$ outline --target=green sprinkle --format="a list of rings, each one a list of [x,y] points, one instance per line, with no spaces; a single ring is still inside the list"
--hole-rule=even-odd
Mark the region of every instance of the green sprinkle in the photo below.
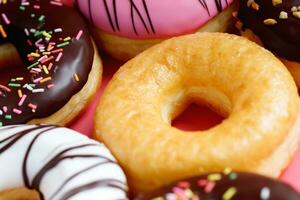
[[[9,83],[8,86],[13,87],[21,87],[21,84],[15,83]]]
[[[45,17],[44,15],[41,15],[38,20],[39,21],[41,22],[42,21],[46,18]]]
[[[31,69],[33,67],[38,65],[39,63],[39,61],[36,62],[27,67],[27,69]]]
[[[29,84],[29,87],[30,85],[33,89],[36,85],[37,84]]]
[[[26,7],[22,6],[20,6],[19,9],[23,11],[27,10],[26,9]]]
[[[228,200],[232,199],[232,197],[236,194],[237,190],[235,187],[231,187],[223,194],[222,199],[224,200]]]
[[[2,121],[1,123],[0,121],[0,127],[4,126],[3,125]]]
[[[208,175],[208,180],[212,181],[216,181],[221,180],[222,177],[221,174],[215,173],[217,174],[212,174]]]
[[[230,180],[234,180],[237,179],[238,176],[237,173],[236,173],[233,172],[229,174],[229,178]]]
[[[12,115],[5,115],[5,119],[10,120],[12,119]]]
[[[35,37],[42,35],[43,31],[36,31],[34,34]]]
[[[31,17],[34,18],[35,16],[34,12],[33,14],[32,12]]]
[[[70,44],[70,42],[64,42],[57,45],[58,48],[66,46]]]
[[[13,78],[9,81],[14,82],[17,80]]]

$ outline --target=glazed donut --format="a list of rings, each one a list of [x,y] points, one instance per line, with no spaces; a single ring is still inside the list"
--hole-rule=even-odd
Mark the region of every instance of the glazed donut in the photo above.
[[[280,181],[255,174],[247,173],[240,173],[230,172],[229,174],[213,173],[178,181],[146,194],[141,195],[135,200],[169,200],[174,199],[213,200],[218,200],[222,199],[231,200],[236,200],[240,199],[245,200],[266,200],[270,199],[275,200],[300,200],[300,195],[290,186]]]
[[[165,39],[175,36],[202,31],[218,31],[222,32],[226,30],[231,19],[231,14],[235,7],[234,0],[163,0],[153,0],[149,1],[143,0],[125,0],[121,1],[111,0],[106,0],[102,1],[96,0],[75,0],[76,5],[79,9],[93,25],[95,38],[99,45],[103,49],[116,58],[122,60],[128,60],[147,48]]]
[[[279,3],[271,3],[277,1],[271,1],[257,0],[249,2],[248,0],[241,0],[238,17],[242,24],[241,30],[242,35],[260,44],[274,53],[282,60],[293,76],[299,89],[300,86],[300,42],[299,38],[300,32],[300,8],[299,10],[300,0],[291,0],[279,1]],[[253,5],[258,5],[260,10],[255,10]]]
[[[41,199],[52,200],[65,200],[69,199],[76,200],[90,200],[103,199],[107,200],[116,199],[126,199],[127,188],[125,175],[109,151],[104,145],[90,139],[70,129],[48,125],[13,125],[0,128],[0,177],[0,199],[18,199],[25,191],[16,189],[25,187],[31,190],[35,190],[39,192]],[[27,193],[25,197],[29,199],[34,199],[35,194],[26,190]]]
[[[91,98],[95,93],[100,83],[102,75],[102,66],[101,61],[94,47],[85,24],[83,20],[77,12],[70,8],[62,5],[62,2],[46,0],[42,1],[30,0],[31,1],[16,0],[14,1],[0,1],[0,66],[0,125],[8,125],[24,123],[45,123],[65,125],[78,115],[81,110],[86,106]]]
[[[105,90],[96,111],[95,122],[95,137],[104,142],[116,157],[125,171],[129,181],[134,190],[144,191],[149,190],[172,181],[213,171],[222,171],[226,166],[238,171],[248,171],[277,177],[286,166],[297,149],[300,137],[299,122],[299,99],[294,81],[282,63],[269,52],[249,40],[234,35],[218,33],[199,33],[193,35],[183,36],[166,41],[144,52],[128,62],[119,69]],[[179,130],[171,126],[171,122],[189,103],[203,103],[211,107],[226,118],[222,123],[206,131],[196,131],[192,133]]]

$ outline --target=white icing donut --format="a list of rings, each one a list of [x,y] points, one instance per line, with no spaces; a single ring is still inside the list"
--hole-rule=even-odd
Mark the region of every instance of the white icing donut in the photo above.
[[[96,200],[126,199],[127,187],[125,175],[109,151],[105,146],[74,131],[66,128],[47,125],[17,125],[13,126],[7,126],[0,128],[0,191],[23,187],[39,191],[42,199],[61,200],[65,200],[69,199],[76,200]]]

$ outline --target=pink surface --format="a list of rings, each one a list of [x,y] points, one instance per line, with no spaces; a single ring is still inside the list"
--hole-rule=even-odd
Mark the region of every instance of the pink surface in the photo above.
[[[173,121],[173,125],[181,129],[190,131],[195,130],[202,130],[207,129],[221,122],[223,118],[206,108],[201,106],[191,105],[183,114]],[[89,106],[86,110],[70,127],[86,135],[91,136],[93,129],[94,122],[93,119],[95,109],[103,91],[103,90],[112,76],[118,69],[121,63],[110,58],[105,55],[104,62],[104,70],[103,81],[101,86],[93,102]],[[294,187],[300,192],[300,148],[296,155],[291,162],[290,165],[281,176],[281,179],[289,183]]]
[[[223,0],[219,1],[207,0],[152,0],[148,1],[136,0],[122,0],[118,1],[112,0],[106,0],[102,1],[98,0],[77,0],[78,6],[85,16],[100,29],[106,32],[130,38],[156,38],[180,35],[193,32],[204,24],[216,15],[218,14],[218,6],[223,9],[233,2],[233,0]],[[64,0],[69,4],[70,0]],[[219,6],[217,2],[222,3]]]

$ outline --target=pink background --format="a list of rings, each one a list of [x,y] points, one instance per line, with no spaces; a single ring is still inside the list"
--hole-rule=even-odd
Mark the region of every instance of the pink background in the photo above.
[[[96,106],[106,85],[113,75],[123,63],[114,60],[107,56],[102,56],[104,64],[104,70],[103,81],[93,101],[82,115],[78,117],[70,127],[86,135],[91,136],[93,129],[93,118]],[[221,122],[222,118],[213,112],[208,109],[204,107],[200,107],[195,105],[191,105],[182,115],[173,122],[173,126],[186,130],[197,130],[206,129],[211,127]],[[284,181],[290,183],[294,187],[300,192],[300,148],[297,153],[297,154],[291,162],[289,166],[282,175],[281,178]]]

